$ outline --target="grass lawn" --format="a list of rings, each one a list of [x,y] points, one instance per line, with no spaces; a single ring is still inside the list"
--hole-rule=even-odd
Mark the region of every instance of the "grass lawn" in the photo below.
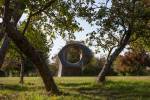
[[[41,79],[38,77],[26,77],[25,79],[25,83],[23,86],[19,84],[18,85],[19,79],[18,77],[13,77],[1,78],[0,76],[0,100],[150,100],[150,76],[146,76],[144,77],[108,77],[107,80],[106,84],[102,85],[103,84],[97,84],[95,81],[95,77],[69,77],[55,78],[59,88],[63,93],[63,95],[58,96],[52,95],[54,96],[47,96]]]

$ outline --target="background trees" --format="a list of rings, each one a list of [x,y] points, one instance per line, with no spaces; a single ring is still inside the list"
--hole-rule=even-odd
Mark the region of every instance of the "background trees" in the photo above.
[[[118,56],[117,60],[115,61],[114,68],[119,74],[126,75],[146,75],[147,73],[147,72],[146,68],[150,67],[149,60],[150,62],[150,56],[147,52],[143,51],[141,52],[129,51],[127,52],[123,55]]]

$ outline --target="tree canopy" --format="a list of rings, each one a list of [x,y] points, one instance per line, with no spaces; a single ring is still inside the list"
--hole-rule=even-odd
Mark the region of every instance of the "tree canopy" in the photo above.
[[[150,12],[149,1],[145,0],[111,0],[111,6],[107,6],[106,4],[102,4],[98,3],[90,8],[91,9],[87,9],[87,12],[91,11],[90,12],[92,16],[84,16],[84,17],[89,23],[94,24],[98,27],[96,31],[95,29],[92,33],[88,34],[89,40],[88,38],[89,44],[96,46],[98,50],[99,49],[101,48],[108,52],[107,61],[100,74],[98,80],[102,80],[101,81],[105,80],[104,76],[110,72],[111,71],[109,71],[113,63],[117,57],[123,50],[127,45],[129,45],[135,41],[142,40],[145,45],[150,45],[147,38],[150,38],[150,25],[149,27],[150,19]]]

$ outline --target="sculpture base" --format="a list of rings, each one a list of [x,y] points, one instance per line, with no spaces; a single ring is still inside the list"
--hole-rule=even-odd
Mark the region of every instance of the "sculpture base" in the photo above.
[[[59,69],[60,70],[61,70],[58,74],[58,77],[65,76],[81,76],[82,72],[82,68],[80,67],[67,67],[65,66],[61,69],[63,70]]]

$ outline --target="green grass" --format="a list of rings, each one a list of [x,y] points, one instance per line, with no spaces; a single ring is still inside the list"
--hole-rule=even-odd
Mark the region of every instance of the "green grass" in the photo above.
[[[11,78],[13,77],[1,78],[0,76],[0,100],[150,100],[150,76],[146,76],[148,77],[109,77],[108,76],[107,81],[104,85],[96,83],[95,79],[97,78],[93,77],[69,77],[55,78],[56,81],[59,88],[63,93],[63,94],[59,96],[51,95],[53,96],[48,96],[45,91],[41,78],[37,77],[26,77],[25,80],[25,84],[23,85],[18,84],[20,78],[16,77]]]

